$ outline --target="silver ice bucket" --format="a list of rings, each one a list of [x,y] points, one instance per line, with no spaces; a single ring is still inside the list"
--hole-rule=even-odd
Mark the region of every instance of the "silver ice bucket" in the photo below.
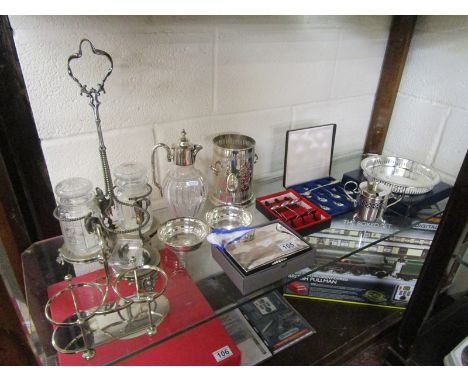
[[[251,203],[254,197],[253,192],[253,168],[258,158],[255,152],[255,140],[248,136],[236,134],[224,134],[215,137],[213,140],[213,155],[211,169],[214,174],[214,179],[210,199],[216,205],[224,204],[245,206]]]

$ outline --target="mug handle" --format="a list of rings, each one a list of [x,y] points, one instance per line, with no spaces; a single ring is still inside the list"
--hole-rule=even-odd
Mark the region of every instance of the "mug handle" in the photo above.
[[[396,200],[390,204],[387,204],[387,208],[392,206],[396,204],[402,200],[403,199],[403,195],[400,195],[399,197],[394,196],[396,195],[392,193],[390,196],[390,197],[394,198],[396,197]]]
[[[350,194],[358,191],[359,185],[354,181],[348,181],[343,185],[343,189],[345,193],[346,198],[350,201],[354,203],[355,203],[358,201]],[[350,184],[354,185],[354,188],[351,190],[347,190],[346,188],[348,184]]]

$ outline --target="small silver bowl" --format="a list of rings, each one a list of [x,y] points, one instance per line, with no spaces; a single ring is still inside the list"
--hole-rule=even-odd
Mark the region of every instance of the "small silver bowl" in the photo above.
[[[189,252],[199,248],[205,239],[209,232],[209,227],[202,221],[198,219],[187,217],[182,217],[169,220],[162,224],[157,233],[158,239],[169,248],[176,252]]]
[[[248,211],[246,209],[229,205],[216,207],[205,214],[206,221],[211,228],[216,228],[231,229],[236,228],[242,226],[249,226],[252,222],[252,214]]]

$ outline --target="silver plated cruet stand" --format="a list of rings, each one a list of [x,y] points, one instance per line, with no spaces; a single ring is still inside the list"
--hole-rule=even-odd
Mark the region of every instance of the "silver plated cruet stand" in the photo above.
[[[65,275],[65,287],[53,295],[48,301],[45,308],[45,316],[55,327],[52,338],[52,343],[56,350],[63,353],[81,353],[86,360],[94,358],[96,346],[112,340],[146,334],[155,335],[157,326],[169,312],[169,302],[163,294],[167,286],[168,276],[159,266],[159,251],[151,246],[151,237],[156,233],[154,228],[143,230],[151,222],[149,209],[152,187],[147,183],[145,193],[127,203],[116,197],[101,126],[101,121],[99,113],[100,97],[105,91],[104,84],[113,71],[113,59],[107,52],[95,48],[89,39],[84,39],[80,42],[78,52],[68,58],[68,75],[80,86],[80,94],[87,97],[92,108],[99,141],[99,152],[105,189],[96,188],[94,198],[100,213],[95,216],[91,213],[72,218],[68,218],[59,213],[58,206],[54,211],[54,216],[59,220],[67,222],[82,222],[88,232],[97,236],[100,250],[84,255],[77,256],[64,245],[59,251],[59,260],[71,263],[81,263],[100,262],[104,269],[104,276],[91,282],[74,282],[71,275]],[[84,84],[74,75],[71,66],[72,61],[82,58],[82,48],[85,43],[89,44],[92,54],[105,57],[110,63],[102,81],[94,88]],[[131,229],[120,229],[115,221],[114,210],[117,203],[134,208],[137,228]],[[70,294],[72,311],[66,321],[55,320],[52,313],[54,304],[59,304],[62,295]],[[80,292],[82,288],[94,290],[99,297],[92,308],[83,308],[79,306]],[[126,289],[126,293],[122,292],[122,283]],[[109,302],[111,294],[116,297]],[[134,248],[128,245],[137,243]]]

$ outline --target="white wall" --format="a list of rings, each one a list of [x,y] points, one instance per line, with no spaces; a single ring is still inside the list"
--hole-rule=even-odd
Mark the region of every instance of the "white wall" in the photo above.
[[[404,71],[384,150],[388,154],[394,154],[407,157],[430,165],[440,172],[443,180],[453,184],[468,148],[468,16],[419,16]]]
[[[15,41],[43,150],[53,186],[61,179],[72,176],[86,176],[97,185],[103,186],[97,148],[97,138],[91,109],[84,97],[80,97],[78,87],[67,75],[66,67],[68,56],[77,51],[80,38],[90,38],[96,47],[108,51],[114,59],[114,70],[107,83],[106,92],[101,98],[101,119],[111,167],[128,160],[139,160],[149,167],[151,147],[158,142],[175,143],[182,127],[186,129],[191,140],[204,146],[196,165],[207,174],[212,154],[211,138],[222,132],[239,132],[255,137],[260,159],[255,168],[255,178],[282,174],[285,130],[292,128],[334,122],[338,124],[335,151],[337,157],[362,151],[369,121],[391,21],[390,17],[317,16],[245,17],[48,17],[15,16],[11,18]],[[81,73],[88,76],[99,72],[97,65]],[[161,153],[160,169],[164,174],[167,167]]]

